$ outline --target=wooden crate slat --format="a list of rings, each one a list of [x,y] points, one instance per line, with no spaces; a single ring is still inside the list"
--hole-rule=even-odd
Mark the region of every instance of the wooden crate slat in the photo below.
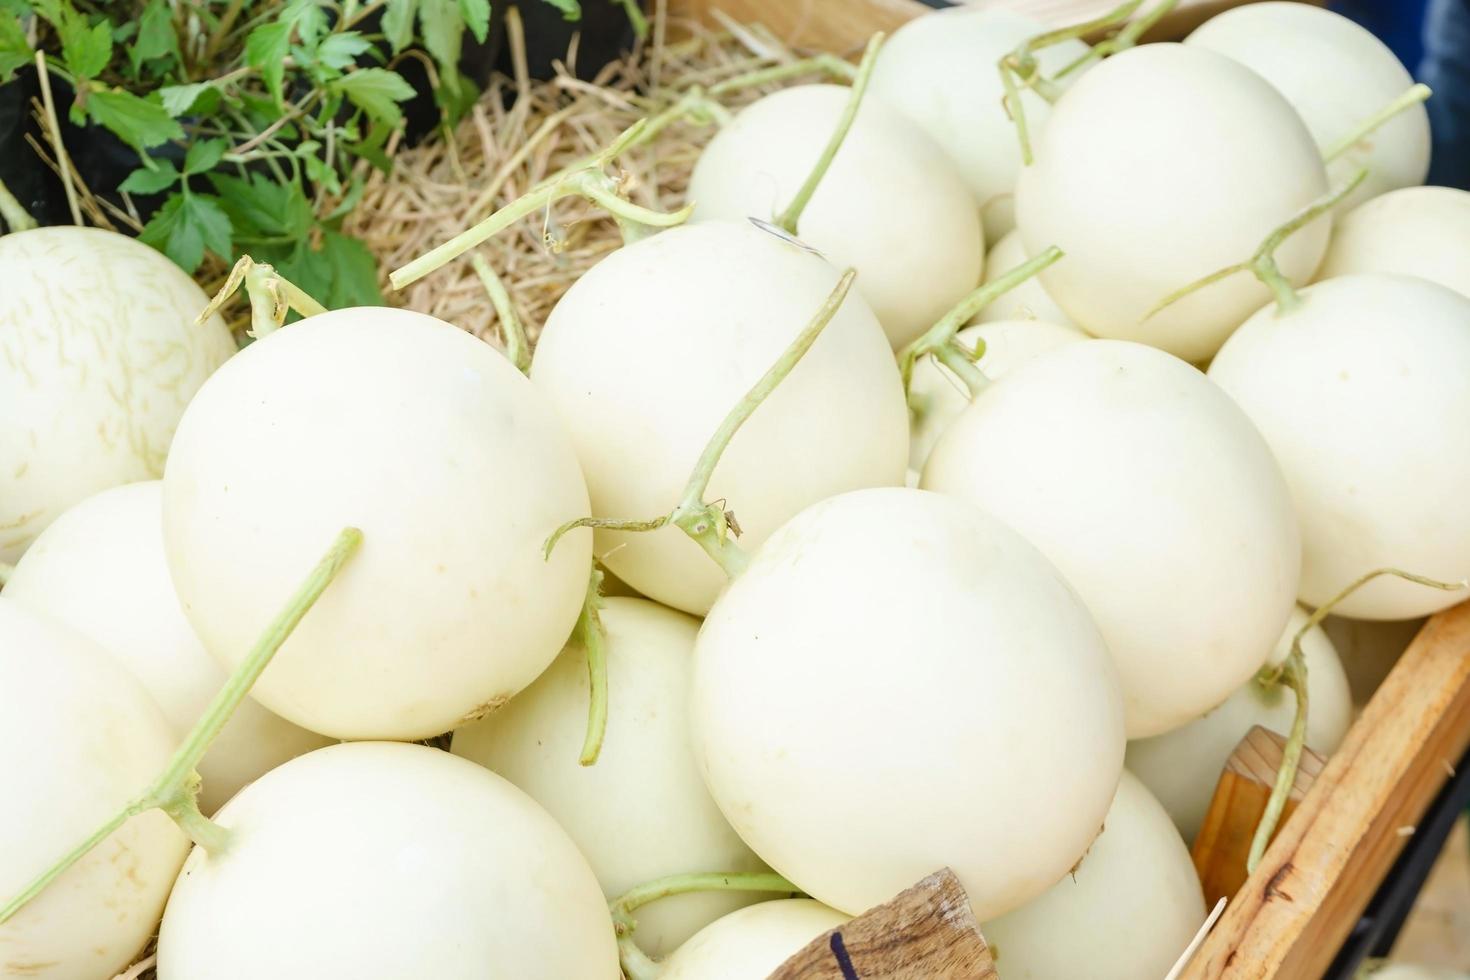
[[[1421,817],[1470,743],[1470,602],[1431,618],[1375,695],[1237,896],[1183,975],[1183,980],[1249,980],[1323,975],[1407,840],[1404,835]]]
[[[998,980],[992,957],[974,916],[967,896],[954,873],[947,868],[933,873],[889,901],[818,937],[784,963],[768,980],[843,980],[855,976],[870,980]]]
[[[668,0],[670,13],[684,17],[698,17],[714,24],[709,12],[716,9],[740,22],[760,22],[793,47],[800,50],[823,50],[845,55],[859,52],[874,31],[891,32],[909,20],[933,9],[919,0]],[[1063,26],[1094,18],[1118,6],[1118,0],[979,0],[974,6],[1006,8],[1031,17],[1047,27]],[[1249,0],[1181,0],[1150,34],[1149,39],[1179,38],[1215,14]],[[1321,6],[1326,0],[1307,0]]]
[[[1227,760],[1202,826],[1192,846],[1192,858],[1201,880],[1207,906],[1213,906],[1219,898],[1233,896],[1246,883],[1248,854],[1258,825],[1265,811],[1284,754],[1285,738],[1258,725],[1248,732]],[[1277,831],[1296,809],[1323,768],[1326,761],[1306,747]]]

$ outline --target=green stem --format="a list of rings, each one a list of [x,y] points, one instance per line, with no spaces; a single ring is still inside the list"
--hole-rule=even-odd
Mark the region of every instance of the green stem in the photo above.
[[[1389,575],[1426,587],[1449,591],[1467,588],[1467,582],[1444,582],[1395,568],[1387,567],[1374,570],[1359,577],[1313,611],[1293,637],[1289,653],[1280,665],[1261,669],[1256,679],[1263,687],[1285,683],[1296,695],[1296,710],[1280,767],[1264,813],[1254,835],[1247,860],[1247,872],[1254,872],[1274,834],[1295,781],[1306,736],[1308,704],[1307,668],[1302,646],[1303,637],[1317,626],[1343,601],[1370,582],[1382,576]]]
[[[1300,644],[1305,628],[1294,637],[1289,655],[1282,663],[1277,682],[1286,684],[1295,693],[1296,709],[1273,787],[1264,812],[1253,837],[1247,859],[1247,872],[1253,873],[1274,835],[1296,779],[1306,738],[1309,701],[1306,663]]]
[[[991,383],[991,379],[975,364],[977,356],[974,352],[966,351],[957,342],[953,341],[942,346],[933,352],[933,356],[960,379],[964,383],[972,398],[979,395]]]
[[[181,784],[195,769],[210,745],[224,727],[277,652],[349,560],[355,555],[363,540],[362,531],[347,526],[338,535],[329,549],[261,636],[211,703],[154,787],[154,796],[167,801],[173,787]]]
[[[905,393],[910,390],[914,366],[920,357],[931,354],[944,359],[942,352],[952,347],[956,335],[960,329],[997,298],[1035,275],[1064,256],[1059,248],[1053,246],[974,290],[951,309],[922,335],[903,349],[899,356],[900,369]]]
[[[606,636],[600,620],[602,572],[594,567],[591,574],[587,595],[576,628],[586,655],[589,678],[589,712],[587,729],[579,759],[581,766],[590,766],[597,762],[605,735],[608,713],[608,689]]]
[[[573,528],[586,527],[639,532],[651,531],[672,524],[680,528],[715,560],[731,579],[745,571],[749,557],[732,539],[730,532],[739,533],[731,518],[721,505],[703,501],[714,470],[733,437],[769,394],[789,375],[839,309],[857,276],[854,270],[847,268],[821,307],[775,363],[770,367],[725,417],[702,451],[678,503],[669,514],[647,520],[624,520],[588,517],[571,521],[556,529],[544,544],[543,554],[548,557],[562,536]]]
[[[1133,46],[1164,16],[1173,10],[1178,0],[1162,0],[1147,13],[1130,21],[1112,37],[1101,40],[1086,53],[1062,68],[1053,78],[1060,79],[1088,65]]]
[[[210,35],[206,43],[203,61],[209,64],[234,25],[244,5],[244,0],[229,0],[229,4],[221,16],[216,28]]]
[[[1126,21],[1141,4],[1143,0],[1127,0],[1108,13],[1084,22],[1048,31],[1030,38],[999,60],[998,66],[1005,93],[1003,104],[1016,129],[1023,163],[1029,166],[1033,161],[1029,130],[1020,93],[1022,87],[1029,88],[1048,101],[1056,101],[1062,90],[1054,81],[1043,77],[1036,55],[1038,51],[1072,40],[1082,38]],[[1058,77],[1079,66],[1083,59],[1066,67]],[[1172,6],[1173,0],[1164,0],[1163,7]]]
[[[258,340],[283,325],[288,312],[293,309],[304,318],[327,312],[326,308],[281,275],[270,265],[256,262],[245,254],[233,266],[225,283],[198,316],[195,322],[201,324],[217,312],[241,286],[245,287],[252,311],[252,325],[248,333]]]
[[[1276,263],[1275,252],[1292,234],[1329,212],[1367,177],[1367,169],[1360,169],[1347,183],[1309,205],[1270,233],[1250,259],[1221,269],[1192,282],[1169,294],[1143,316],[1144,322],[1186,296],[1239,272],[1249,271],[1272,291],[1279,313],[1288,313],[1301,303],[1300,296]]]
[[[815,165],[791,202],[773,221],[792,236],[797,236],[800,216],[825,175],[846,137],[855,119],[872,73],[874,64],[885,35],[878,31],[869,39],[846,103],[835,128]]]
[[[19,200],[13,196],[4,182],[0,179],[0,216],[5,222],[10,232],[16,232],[30,230],[38,227],[38,223],[26,210]]]
[[[772,872],[714,872],[682,874],[664,877],[633,888],[610,903],[609,908],[617,936],[620,957],[627,980],[655,980],[661,968],[637,946],[632,937],[638,925],[632,913],[643,906],[660,899],[689,893],[730,891],[776,893],[796,897],[804,894],[792,882]]]
[[[733,437],[763,402],[790,373],[815,342],[844,301],[856,277],[856,271],[850,268],[844,271],[834,289],[796,338],[726,416],[710,439],[697,462],[680,501],[668,519],[703,545],[732,578],[743,571],[747,558],[726,534],[727,518],[723,509],[704,503],[704,498],[716,467]]]
[[[1426,85],[1420,83],[1414,85],[1388,104],[1361,122],[1350,132],[1330,146],[1323,154],[1323,162],[1331,162],[1349,150],[1356,144],[1395,116],[1409,107],[1426,101],[1432,94],[1432,90]]]
[[[484,242],[513,223],[565,197],[580,196],[607,209],[618,221],[627,236],[629,226],[652,227],[668,227],[682,223],[692,212],[692,204],[671,213],[659,212],[631,203],[617,194],[617,183],[601,171],[612,156],[640,140],[648,120],[642,120],[627,130],[610,146],[579,169],[534,187],[525,195],[476,224],[390,274],[390,282],[394,289],[402,289]]]
[[[518,315],[503,282],[481,255],[473,254],[470,258],[471,264],[482,283],[497,314],[508,359],[524,374],[529,372],[531,361],[531,352],[523,324]]]
[[[197,798],[198,775],[194,773],[191,781],[196,785],[184,798],[163,808],[165,812],[195,844],[211,855],[221,854],[230,842],[230,832],[204,816],[198,807]]]
[[[854,82],[859,72],[852,64],[834,55],[825,53],[813,57],[744,73],[722,81],[709,87],[709,95],[719,96],[746,89],[819,72],[824,72],[845,81]]]
[[[649,25],[647,19],[637,1],[638,0],[616,0],[624,9],[637,39],[645,41],[649,32]]]
[[[1029,129],[1020,95],[1020,91],[1016,76],[1008,60],[1012,56],[1008,56],[1000,61],[998,67],[1004,91],[1002,105],[1015,127],[1023,165],[1030,166],[1034,159],[1030,142]]]
[[[354,528],[345,528],[320,562],[233,673],[163,771],[145,791],[108,820],[88,838],[30,883],[24,890],[0,910],[1,925],[84,856],[134,816],[152,809],[162,809],[180,823],[181,828],[194,840],[212,851],[227,844],[228,832],[199,814],[195,800],[198,788],[197,765],[275,654],[361,543],[362,533]]]

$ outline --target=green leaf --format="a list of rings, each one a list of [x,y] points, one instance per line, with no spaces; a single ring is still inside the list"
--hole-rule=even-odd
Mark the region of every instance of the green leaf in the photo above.
[[[183,139],[184,133],[178,122],[168,114],[161,104],[143,99],[126,91],[96,87],[86,93],[86,112],[93,120],[111,131],[125,142],[139,150],[159,145],[171,139]]]
[[[235,177],[220,173],[210,173],[207,178],[221,196],[221,203],[231,221],[237,241],[249,237],[288,237],[296,240],[308,234],[314,222],[311,206],[302,189],[294,182],[281,184],[262,174],[251,174],[248,179]]]
[[[411,42],[413,34],[413,23],[419,0],[387,0],[382,20],[382,30],[391,47],[393,53],[397,54]]]
[[[314,154],[309,154],[304,157],[304,163],[308,179],[314,183],[324,187],[333,194],[339,193],[341,189],[339,177],[334,168],[328,166],[322,158]]]
[[[581,15],[581,8],[578,0],[543,0],[548,4],[554,8],[562,12],[564,19],[568,21],[575,21],[580,19]]]
[[[231,257],[231,222],[215,198],[208,194],[173,193],[139,235],[139,240],[161,251],[187,272],[192,273],[198,268],[206,248],[223,258]]]
[[[391,134],[394,126],[379,121],[371,127],[365,137],[344,147],[350,153],[368,161],[377,169],[386,174],[392,170],[392,162],[384,150],[388,138]]]
[[[34,56],[16,14],[8,12],[0,13],[0,85],[9,80],[15,70],[31,62]]]
[[[137,37],[128,50],[128,55],[135,74],[139,72],[144,62],[157,58],[168,56],[178,59],[179,52],[177,36],[166,0],[149,0],[139,21]]]
[[[322,7],[320,0],[290,0],[285,9],[280,16],[283,21],[295,25],[299,37],[304,45],[309,48],[314,48],[318,41],[327,30],[328,24],[326,14]]]
[[[333,308],[363,305],[382,305],[383,299],[378,283],[378,265],[371,251],[360,240],[338,232],[324,231],[322,253],[329,261],[332,288],[327,292],[328,305]]]
[[[62,48],[62,59],[69,71],[81,78],[94,78],[106,67],[111,57],[113,44],[111,26],[106,20],[100,20],[89,28],[79,15],[72,14],[63,18],[61,30]]]
[[[319,62],[333,69],[342,70],[353,64],[358,56],[371,49],[371,43],[358,32],[345,32],[328,36],[318,47],[315,54]]]
[[[156,161],[152,170],[146,167],[133,171],[119,186],[119,190],[134,194],[155,194],[173,185],[178,179],[180,175],[171,160],[163,159]]]
[[[209,82],[180,85],[166,86],[158,90],[162,106],[170,116],[178,117],[188,113],[200,99],[205,92],[213,90]]]
[[[377,282],[377,264],[371,253],[361,241],[339,232],[323,230],[320,249],[311,249],[304,241],[290,251],[272,259],[279,272],[331,309],[363,305],[381,305],[384,301]]]
[[[468,27],[477,41],[483,43],[488,35],[491,7],[489,0],[458,0],[460,13],[463,21]]]
[[[420,29],[424,46],[438,64],[446,85],[452,86],[457,83],[457,66],[460,58],[464,24],[457,0],[420,0],[419,9]]]
[[[201,174],[214,168],[229,146],[228,141],[223,139],[212,139],[195,142],[188,147],[184,164],[184,174],[189,175]]]
[[[451,122],[457,121],[469,113],[479,98],[481,93],[473,80],[458,72],[457,68],[453,70],[456,80],[455,84],[445,84],[434,90],[434,98],[444,117]]]
[[[259,70],[268,90],[277,104],[281,103],[285,67],[284,63],[290,48],[290,41],[293,25],[290,20],[281,20],[274,23],[263,24],[253,29],[247,37],[245,44],[245,63]]]
[[[328,223],[334,223],[339,221],[352,211],[360,201],[365,191],[365,181],[360,177],[353,177],[350,182],[346,194],[325,220]]]
[[[366,68],[357,70],[332,83],[334,87],[365,112],[374,119],[396,125],[403,117],[397,103],[411,99],[415,91],[401,76],[391,70],[379,68]]]

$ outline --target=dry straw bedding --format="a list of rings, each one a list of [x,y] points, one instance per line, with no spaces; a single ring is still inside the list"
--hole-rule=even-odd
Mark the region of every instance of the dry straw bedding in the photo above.
[[[392,174],[375,174],[345,229],[363,238],[378,257],[389,302],[431,314],[497,343],[496,316],[468,260],[460,259],[397,294],[388,287],[386,274],[511,202],[539,182],[606,146],[628,126],[673,104],[690,86],[710,86],[751,72],[800,61],[800,57],[759,26],[729,23],[720,31],[665,16],[660,3],[647,44],[603,68],[589,83],[575,77],[576,41],[550,81],[527,79],[518,19],[507,16],[508,38],[517,69],[515,77],[494,76],[478,104],[454,132],[396,152]],[[564,199],[496,236],[477,250],[501,277],[532,339],[557,300],[584,271],[623,243],[615,223],[581,199]],[[627,198],[643,206],[672,211],[683,204],[693,162],[713,131],[713,126],[678,120],[653,139],[624,153],[613,163]],[[793,81],[819,79],[819,69],[801,77],[745,87],[718,100],[731,111]]]

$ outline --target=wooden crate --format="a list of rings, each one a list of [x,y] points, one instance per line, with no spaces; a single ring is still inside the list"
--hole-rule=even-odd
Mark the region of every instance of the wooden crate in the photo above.
[[[1179,980],[1304,980],[1324,975],[1422,817],[1470,744],[1470,602],[1432,617],[1392,671],[1276,837],[1255,873],[1248,878]],[[918,0],[668,0],[672,15],[707,19],[715,8],[742,22],[761,22],[794,47],[848,53],[858,52],[874,30],[890,31],[932,8]],[[991,0],[996,5],[1026,13],[1051,26],[1077,22],[1114,7],[1114,0]],[[1177,9],[1154,30],[1155,39],[1177,38],[1210,15],[1244,0],[1180,0]]]
[[[843,54],[858,53],[874,31],[890,31],[937,6],[947,6],[946,0],[933,0],[929,4],[918,0],[667,0],[672,13],[709,19],[709,10],[717,9],[740,22],[761,22],[794,48],[828,51]],[[977,0],[976,6],[1005,8],[1027,15],[1048,26],[1063,26],[1096,17],[1116,7],[1121,0]],[[1148,37],[1152,39],[1179,38],[1214,14],[1249,0],[1179,0],[1175,9],[1160,22]],[[1326,0],[1310,0],[1320,6]]]

